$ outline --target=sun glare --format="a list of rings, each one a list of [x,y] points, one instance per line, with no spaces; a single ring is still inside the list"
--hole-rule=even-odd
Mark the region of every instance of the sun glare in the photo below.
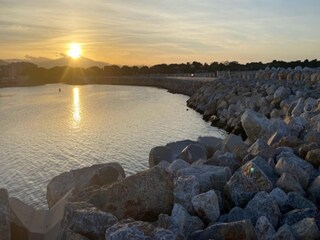
[[[81,53],[81,48],[79,44],[77,43],[72,43],[71,42],[70,47],[67,53],[68,55],[69,56],[73,58],[74,59],[76,59],[80,57]]]

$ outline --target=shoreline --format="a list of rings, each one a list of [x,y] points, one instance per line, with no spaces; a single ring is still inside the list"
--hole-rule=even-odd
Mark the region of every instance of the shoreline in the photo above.
[[[190,96],[187,105],[202,114],[204,119],[237,135],[229,134],[224,140],[213,137],[199,137],[197,141],[188,140],[171,143],[151,149],[149,156],[149,170],[126,177],[120,164],[105,164],[74,170],[58,175],[49,182],[47,189],[47,198],[50,209],[46,213],[48,226],[45,232],[39,233],[44,227],[36,223],[32,224],[22,221],[17,209],[28,209],[23,203],[5,198],[7,208],[11,208],[20,221],[10,222],[13,229],[24,229],[32,236],[59,236],[59,239],[71,239],[71,237],[87,237],[84,239],[126,239],[120,233],[144,237],[170,239],[220,239],[242,235],[246,239],[254,239],[269,238],[278,239],[284,236],[301,239],[316,239],[320,237],[320,90],[320,73],[300,74],[299,78],[288,72],[285,78],[282,73],[270,74],[271,70],[265,70],[255,74],[243,74],[236,79],[216,79],[212,81],[180,80],[168,78],[160,82],[156,77],[152,82],[137,78],[126,78],[108,79],[109,84],[132,85],[157,84],[161,88]],[[48,222],[48,216],[56,213],[57,218]],[[88,217],[93,220],[88,224]],[[37,231],[32,230],[36,225]]]

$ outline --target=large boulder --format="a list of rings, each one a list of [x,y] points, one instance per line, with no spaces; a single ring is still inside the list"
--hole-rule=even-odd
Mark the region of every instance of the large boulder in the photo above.
[[[229,168],[227,167],[223,167],[215,166],[204,164],[197,164],[195,165],[191,165],[190,167],[184,168],[182,169],[177,172],[177,176],[195,176],[199,183],[200,191],[201,192],[205,192],[211,190],[211,189],[220,190],[222,191],[224,188],[224,186],[231,176],[231,172]]]
[[[269,221],[272,225],[272,226],[276,228],[278,224],[280,216],[281,216],[280,210],[278,205],[270,195],[266,192],[258,192],[252,200],[250,200],[244,210],[247,216],[249,217],[253,224],[256,224],[256,222],[261,216],[265,216]]]
[[[318,177],[314,179],[314,180],[310,185],[308,189],[309,192],[314,200],[319,204],[320,202],[320,176],[318,176]]]
[[[240,166],[240,160],[239,162],[236,158],[235,160],[234,154],[228,152],[224,153],[220,151],[216,151],[211,158],[206,161],[205,164],[224,167],[229,167],[232,173],[234,173]]]
[[[267,218],[265,216],[261,216],[257,221],[255,227],[258,239],[263,240],[267,240],[272,239],[272,236],[276,233],[274,228]]]
[[[165,170],[156,167],[128,177],[106,188],[100,189],[92,194],[89,202],[101,210],[112,213],[119,219],[129,218],[130,217],[136,220],[151,221],[155,221],[160,213],[170,213],[173,206],[173,182],[170,176]]]
[[[69,203],[65,206],[64,215],[61,224],[61,229],[58,238],[60,240],[68,239],[67,235],[77,235],[86,237],[90,239],[105,240],[105,231],[114,224],[118,222],[118,219],[110,213],[107,213],[97,209],[93,206],[83,202],[78,203]]]
[[[280,227],[276,233],[277,234],[274,234],[272,239],[275,240],[296,240],[295,237],[294,237],[292,232],[290,226],[289,226],[286,224]]]
[[[200,188],[199,183],[196,177],[191,175],[192,176],[182,176],[178,178],[174,181],[174,202],[180,204],[185,208],[191,213],[193,213],[193,209],[192,202],[193,197],[199,194],[200,192]]]
[[[258,164],[251,160],[240,168],[229,180],[226,185],[226,190],[234,204],[237,206],[244,207],[247,203],[257,192],[264,191],[270,192],[273,188],[273,183],[259,166]]]
[[[149,166],[150,168],[155,166],[159,164],[161,161],[165,161],[170,163],[172,162],[174,158],[172,150],[166,146],[159,146],[152,148],[149,154]]]
[[[9,217],[9,210],[8,193],[6,189],[0,189],[0,239],[3,240],[10,240],[11,238],[10,226]]]
[[[299,182],[298,177],[294,176],[293,177],[290,173],[284,172],[278,180],[276,184],[276,186],[280,188],[287,193],[290,192],[297,192],[304,196],[305,194],[305,192],[303,188]]]
[[[104,186],[109,185],[126,177],[123,169],[120,164],[116,163],[106,163],[104,164],[99,164],[91,166],[65,172],[51,179],[47,186],[47,200],[49,208],[50,208],[56,203],[72,189],[72,196],[70,196],[69,201],[77,201],[77,195],[83,190],[92,186]]]
[[[314,167],[318,168],[320,165],[320,148],[318,149],[310,150],[307,154],[305,158],[305,160],[312,164],[313,164]]]
[[[301,239],[302,240],[306,239],[311,240],[315,240],[320,239],[320,232],[318,227],[316,223],[314,218],[306,218],[291,226],[292,232],[295,238],[299,240]]]
[[[174,239],[175,234],[170,231],[161,228],[157,228],[150,223],[141,221],[135,221],[131,219],[127,219],[119,222],[108,228],[105,233],[105,240],[134,240],[157,239]]]
[[[281,217],[280,221],[280,225],[282,225],[286,224],[290,226],[306,218],[313,218],[317,216],[317,210],[315,209],[310,209],[306,208],[308,209],[295,209],[288,212]]]
[[[198,160],[203,160],[207,159],[207,156],[205,147],[199,144],[191,144],[187,146],[186,146],[177,157],[179,159],[181,159],[191,164],[197,161]]]
[[[181,235],[182,235],[186,238],[188,238],[191,233],[193,232],[204,228],[204,225],[202,221],[196,216],[191,216],[187,210],[182,206],[179,204],[175,204],[172,211],[171,218],[175,224],[179,228]]]
[[[254,226],[252,224],[249,220],[245,220],[241,221],[228,223],[220,223],[210,226],[202,231],[197,231],[192,234],[189,239],[192,240],[196,240],[219,239],[234,239],[249,240],[253,240],[257,239],[257,237]]]
[[[223,139],[214,137],[198,137],[197,141],[200,143],[205,146],[207,153],[207,158],[210,158],[217,150],[221,149],[221,147]]]
[[[303,209],[307,208],[312,209],[317,209],[317,206],[312,202],[302,196],[298,193],[294,192],[290,192],[289,194],[288,192],[288,197],[287,204],[296,209]]]
[[[217,195],[214,190],[210,190],[210,191],[198,195],[193,197],[192,202],[193,207],[196,213],[203,221],[208,223],[210,222],[214,222],[218,219],[220,215],[220,211],[218,199]]]

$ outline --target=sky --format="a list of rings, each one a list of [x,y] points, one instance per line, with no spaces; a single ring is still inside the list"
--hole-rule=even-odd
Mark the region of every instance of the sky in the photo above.
[[[254,61],[268,62],[275,59],[288,61],[320,58],[320,0],[314,0],[137,0],[0,0],[0,59],[25,58],[58,58],[66,53],[71,42],[81,43],[82,55],[89,58],[114,64],[129,65],[151,65],[161,63],[177,63],[197,61],[210,63],[214,61],[238,61],[242,63]]]

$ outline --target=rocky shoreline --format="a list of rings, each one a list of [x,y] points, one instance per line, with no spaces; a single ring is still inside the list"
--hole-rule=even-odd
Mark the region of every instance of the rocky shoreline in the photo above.
[[[230,133],[224,140],[213,137],[199,137],[196,142],[188,140],[171,143],[151,149],[149,156],[149,170],[127,177],[122,167],[117,163],[107,163],[70,171],[57,176],[50,181],[47,188],[47,198],[49,210],[34,210],[14,198],[9,198],[6,190],[0,190],[0,239],[13,239],[52,239],[215,239],[320,239],[320,87],[319,70],[302,69],[298,68],[293,70],[267,69],[262,71],[221,78],[209,82],[195,81],[194,85],[185,84],[183,88],[176,83],[166,82],[156,86],[179,91],[190,96],[188,106],[203,114],[204,119],[219,127],[226,129]]]

